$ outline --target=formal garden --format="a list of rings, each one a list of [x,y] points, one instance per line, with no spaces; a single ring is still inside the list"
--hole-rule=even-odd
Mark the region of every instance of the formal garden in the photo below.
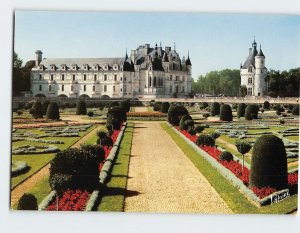
[[[12,144],[12,159],[11,182],[12,196],[11,205],[13,209],[60,211],[125,211],[129,208],[126,199],[140,194],[128,189],[129,170],[135,168],[132,151],[140,132],[135,132],[141,122],[150,122],[151,127],[158,125],[174,142],[205,178],[233,213],[294,213],[297,208],[298,181],[299,129],[299,106],[290,104],[272,104],[267,101],[260,104],[241,103],[237,104],[205,103],[174,103],[154,101],[146,102],[124,100],[120,101],[94,102],[81,100],[73,103],[65,102],[57,103],[46,100],[24,103],[20,103],[13,113]]]

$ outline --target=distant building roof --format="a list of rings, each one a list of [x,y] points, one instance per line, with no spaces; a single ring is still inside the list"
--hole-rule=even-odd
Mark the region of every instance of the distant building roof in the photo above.
[[[249,67],[251,64],[254,68],[255,66],[255,57],[257,54],[258,53],[256,49],[256,44],[255,42],[255,46],[252,47],[248,57],[244,64],[243,64],[242,68],[245,69]]]

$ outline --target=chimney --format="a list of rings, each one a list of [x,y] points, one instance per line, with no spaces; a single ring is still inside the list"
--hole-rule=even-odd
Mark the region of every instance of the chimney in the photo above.
[[[36,50],[35,54],[36,54],[35,66],[38,66],[42,60],[42,51],[40,50]]]

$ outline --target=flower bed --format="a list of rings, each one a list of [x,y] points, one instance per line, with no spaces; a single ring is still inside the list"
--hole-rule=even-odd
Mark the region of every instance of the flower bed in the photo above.
[[[80,122],[58,122],[56,123],[50,123],[38,124],[22,125],[14,125],[14,128],[17,129],[26,129],[37,128],[58,127],[63,126],[78,125],[82,125],[82,123]],[[93,122],[93,124],[100,124],[104,125],[106,123],[104,122]]]
[[[78,188],[76,191],[68,189],[68,190],[61,195],[56,196],[52,202],[46,209],[46,210],[51,211],[83,211],[85,207],[87,201],[90,195],[89,192],[80,190]]]
[[[76,191],[68,189],[67,191],[62,194],[57,198],[56,191],[52,191],[42,202],[39,207],[39,210],[46,210],[53,211],[57,210],[62,211],[77,211],[92,210],[98,198],[100,190],[95,190],[91,193],[77,189]],[[105,146],[103,148],[105,152],[105,163],[99,163],[99,169],[100,173],[106,162],[111,163],[110,158],[112,153],[116,154],[120,141],[120,133],[123,129],[124,132],[124,126],[122,130],[115,130],[111,136],[113,141],[114,145],[113,147]],[[105,173],[107,176],[107,169]],[[102,184],[101,181],[100,179],[100,184]]]
[[[219,158],[221,152],[217,147],[205,146],[199,146],[199,148],[206,152],[209,155],[213,158],[220,164],[231,172],[236,177],[249,189],[249,182],[250,170],[246,167],[243,169],[241,164],[237,161],[233,160],[229,162],[225,161],[221,161]],[[263,199],[273,193],[277,191],[277,190],[269,187],[265,187],[261,188],[254,187],[250,190],[260,199]],[[298,182],[298,171],[296,171],[296,172],[288,174],[288,186],[290,190],[294,190],[297,188]],[[177,126],[176,129],[188,139],[194,143],[197,139],[197,137],[191,135],[190,136],[188,132],[180,130]]]

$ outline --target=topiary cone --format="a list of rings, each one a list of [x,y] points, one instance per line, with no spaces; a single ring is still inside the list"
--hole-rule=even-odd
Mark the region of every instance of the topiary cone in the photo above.
[[[282,140],[274,135],[263,135],[257,139],[253,147],[252,157],[251,161],[250,180],[250,187],[257,187],[261,188],[269,186],[277,190],[281,190],[287,187],[287,160],[285,148]]]

